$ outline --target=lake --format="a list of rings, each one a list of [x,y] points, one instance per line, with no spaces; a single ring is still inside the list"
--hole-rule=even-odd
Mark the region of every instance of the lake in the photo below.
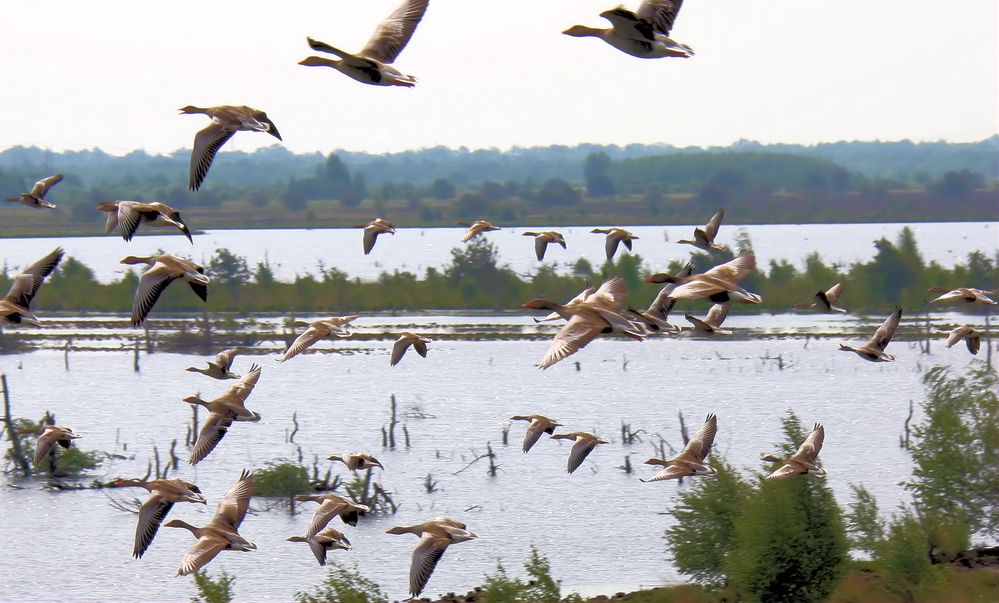
[[[374,279],[383,271],[405,270],[422,276],[427,268],[449,265],[452,248],[459,247],[464,228],[400,228],[396,235],[381,235],[370,257],[363,255],[360,229],[272,230],[217,230],[195,235],[193,247],[180,233],[154,234],[168,231],[142,227],[132,243],[124,243],[119,236],[33,238],[0,240],[0,259],[7,267],[20,267],[48,253],[56,244],[94,270],[99,281],[106,282],[119,278],[127,267],[118,263],[125,255],[148,255],[160,250],[205,262],[221,247],[246,258],[251,268],[259,262],[268,262],[279,280],[292,280],[298,274],[317,274],[319,264],[340,270],[352,277]],[[744,228],[753,243],[761,269],[768,267],[771,260],[785,259],[801,267],[807,255],[817,251],[827,264],[847,265],[872,259],[876,251],[872,242],[885,237],[894,242],[904,224],[721,225],[718,242],[734,247],[737,234]],[[577,258],[586,257],[595,267],[605,262],[604,236],[590,233],[588,227],[513,227],[484,235],[497,245],[500,263],[505,263],[521,275],[535,271],[538,266],[532,240],[521,233],[532,230],[560,230],[567,238],[568,250],[550,245],[546,259],[567,273]],[[999,247],[999,222],[910,224],[924,259],[949,267],[965,260],[971,251],[982,251],[991,256]],[[653,270],[663,268],[672,260],[684,260],[694,248],[674,242],[692,236],[691,226],[626,226],[642,238],[634,243],[634,249]]]
[[[908,498],[899,483],[911,475],[911,459],[898,443],[911,400],[922,400],[921,372],[936,363],[964,367],[971,358],[961,346],[946,351],[941,340],[924,356],[913,341],[896,341],[889,350],[899,358],[895,364],[873,364],[836,350],[838,342],[855,342],[851,337],[778,337],[770,332],[855,332],[873,327],[851,316],[797,315],[731,316],[726,326],[759,334],[751,339],[652,337],[642,343],[619,339],[600,340],[545,372],[534,368],[549,345],[545,340],[447,340],[447,333],[482,325],[532,334],[538,329],[527,316],[373,316],[357,320],[358,332],[409,330],[439,334],[426,360],[410,352],[396,368],[387,366],[391,341],[345,340],[319,342],[317,350],[278,365],[276,348],[237,358],[233,370],[243,373],[253,361],[263,365],[262,378],[246,405],[264,415],[260,424],[236,424],[213,454],[194,469],[182,461],[178,476],[200,485],[209,506],[177,504],[169,515],[201,526],[243,468],[254,469],[280,458],[320,458],[347,451],[373,452],[387,468],[374,474],[401,506],[397,515],[363,517],[356,528],[332,523],[352,540],[354,550],[330,553],[333,560],[352,563],[396,600],[406,597],[410,556],[417,538],[384,534],[387,528],[444,515],[465,521],[480,539],[451,547],[430,580],[425,595],[468,591],[501,561],[512,575],[519,576],[532,544],[550,559],[554,575],[567,590],[606,594],[684,580],[671,566],[662,536],[674,520],[666,513],[690,482],[640,483],[655,470],[641,463],[654,453],[650,441],[626,446],[620,439],[621,421],[680,446],[678,412],[693,432],[711,411],[720,417],[715,451],[746,472],[760,470],[759,456],[781,439],[780,418],[790,407],[806,426],[822,421],[827,437],[820,457],[840,504],[849,503],[850,483],[864,483],[886,512]],[[113,508],[108,501],[146,495],[142,489],[50,492],[42,481],[5,478],[24,489],[0,488],[0,539],[7,554],[0,589],[11,600],[50,600],[53,584],[74,601],[179,601],[195,594],[191,579],[173,574],[193,539],[187,531],[163,528],[142,560],[130,558],[136,516]],[[183,442],[191,411],[180,399],[197,392],[209,399],[230,385],[182,369],[203,362],[201,357],[163,353],[142,356],[141,372],[133,372],[130,350],[71,352],[68,372],[61,351],[50,349],[0,357],[0,372],[7,374],[15,416],[37,418],[46,410],[83,435],[81,448],[126,454],[128,459],[107,461],[96,478],[142,477],[155,444],[162,454],[176,438],[181,459],[188,457]],[[236,600],[289,600],[296,591],[310,589],[326,576],[304,545],[284,541],[305,531],[315,505],[305,502],[295,516],[256,500],[240,531],[260,548],[252,553],[225,551],[207,568],[213,576],[223,569],[237,576]],[[526,423],[513,424],[508,447],[501,444],[501,431],[511,415],[534,413],[557,417],[571,430],[594,431],[612,442],[595,450],[574,475],[564,472],[570,444],[544,439],[527,455],[519,451]],[[409,449],[382,450],[380,428],[387,423],[390,395],[395,394],[413,443]],[[488,477],[484,460],[465,468],[489,443],[497,454],[498,476]],[[295,444],[285,442],[296,410],[300,427]],[[429,473],[438,484],[438,491],[428,495],[422,484]],[[636,471],[631,476],[618,469],[628,455]],[[862,474],[855,471],[858,458],[871,460]],[[48,545],[50,533],[66,541]],[[104,239],[79,239],[102,247]],[[940,321],[967,320],[941,314]],[[781,355],[783,370],[771,359]]]

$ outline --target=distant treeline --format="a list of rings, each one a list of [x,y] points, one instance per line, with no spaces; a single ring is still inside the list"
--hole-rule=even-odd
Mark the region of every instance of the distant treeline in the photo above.
[[[644,266],[640,256],[626,254],[596,270],[586,259],[578,260],[571,275],[557,274],[551,265],[541,265],[533,275],[522,276],[499,264],[494,244],[481,239],[452,250],[452,262],[442,269],[428,268],[422,276],[407,272],[384,273],[372,282],[353,279],[333,268],[320,268],[319,274],[299,276],[292,282],[277,281],[266,263],[249,266],[246,260],[220,248],[205,268],[212,279],[207,306],[180,282],[168,288],[153,313],[171,311],[192,312],[303,312],[323,314],[371,311],[446,309],[515,310],[534,296],[561,302],[612,274],[620,274],[628,283],[631,304],[644,308],[654,297],[659,287],[640,281],[651,270],[677,270],[681,266]],[[905,228],[894,243],[883,238],[875,243],[877,251],[872,260],[839,269],[828,265],[817,255],[809,256],[803,270],[783,261],[762,267],[742,283],[746,288],[763,296],[763,305],[737,307],[735,311],[785,312],[797,303],[811,304],[815,293],[842,281],[847,289],[839,305],[855,311],[882,311],[900,303],[909,313],[921,311],[930,297],[928,286],[993,288],[999,286],[999,253],[991,257],[979,252],[971,253],[965,262],[951,269],[922,260],[911,231]],[[106,284],[98,283],[92,270],[72,258],[65,259],[35,299],[35,308],[43,319],[46,311],[88,312],[129,312],[138,283],[137,273],[128,271],[120,280]],[[696,253],[691,257],[697,273],[732,257],[731,253],[713,254]],[[690,303],[680,310],[696,313],[706,310],[707,303]],[[9,287],[11,275],[0,275],[0,291]],[[745,236],[740,245],[751,246]]]

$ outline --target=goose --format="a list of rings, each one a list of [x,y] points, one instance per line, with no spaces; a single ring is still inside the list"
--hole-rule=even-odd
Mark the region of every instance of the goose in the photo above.
[[[601,439],[594,435],[587,432],[574,432],[562,434],[552,434],[549,438],[559,440],[566,439],[575,441],[571,448],[569,457],[567,463],[567,472],[571,474],[577,469],[597,445],[608,444],[609,442]]]
[[[629,306],[625,312],[625,316],[653,332],[678,333],[681,329],[676,325],[672,324],[649,311],[641,311],[631,306]]]
[[[238,481],[225,495],[219,503],[213,519],[200,529],[181,520],[172,520],[164,525],[168,527],[176,527],[188,529],[198,540],[186,553],[177,571],[177,575],[185,575],[197,572],[224,550],[248,551],[257,549],[256,545],[240,535],[238,529],[245,517],[249,506],[249,500],[253,492],[253,473],[244,470]]]
[[[679,244],[688,244],[708,252],[713,251],[723,251],[727,249],[726,246],[714,243],[721,223],[724,218],[724,209],[719,209],[703,227],[694,228],[694,240],[681,239],[676,242]]]
[[[45,200],[45,196],[49,189],[63,180],[63,176],[59,174],[53,176],[47,177],[40,180],[35,183],[30,192],[21,194],[15,197],[8,197],[3,200],[7,202],[18,202],[28,207],[55,209],[57,206]]]
[[[320,340],[330,336],[335,336],[343,338],[351,336],[351,332],[345,328],[348,324],[357,319],[359,315],[332,317],[315,321],[311,323],[296,320],[291,325],[295,327],[307,327],[307,330],[298,337],[278,361],[282,363],[294,357],[310,347]]]
[[[336,55],[340,60],[327,59],[311,55],[298,63],[301,65],[330,67],[360,82],[371,85],[413,87],[416,82],[416,77],[402,73],[391,65],[408,43],[427,8],[429,0],[406,0],[387,18],[378,27],[363,49],[355,55],[338,49],[328,44],[307,37],[308,45],[314,50]]]
[[[516,415],[511,417],[511,420],[522,421],[529,421],[530,423],[525,434],[522,451],[526,453],[531,449],[540,438],[543,433],[552,435],[557,427],[564,425],[554,420],[542,415],[532,414],[534,415]]]
[[[597,287],[587,287],[573,298],[566,302],[565,306],[570,306],[581,302],[597,291]],[[540,319],[534,318],[535,323],[554,321],[563,319],[563,316],[558,312],[553,312]]]
[[[131,265],[146,264],[150,267],[142,274],[133,303],[131,318],[131,325],[136,328],[144,321],[162,293],[174,280],[180,279],[188,283],[190,287],[202,301],[207,302],[207,287],[211,280],[205,275],[204,267],[194,261],[166,254],[140,257],[136,256],[128,256],[119,263]]]
[[[189,404],[202,406],[208,410],[210,414],[200,431],[189,460],[191,465],[196,465],[207,457],[221,441],[234,421],[258,422],[261,418],[260,413],[246,409],[245,403],[258,381],[261,374],[261,367],[254,363],[248,372],[235,384],[229,387],[225,393],[210,402],[202,399],[198,395],[185,397],[183,401]]]
[[[602,334],[618,331],[631,338],[640,341],[645,340],[642,326],[627,319],[619,313],[626,294],[626,288],[622,277],[616,276],[601,285],[602,286],[583,300],[563,305],[539,298],[532,299],[521,306],[530,309],[542,309],[551,310],[568,321],[556,334],[545,356],[539,365],[540,369],[545,369],[574,353]]]
[[[562,33],[575,37],[597,37],[622,52],[640,58],[652,58],[675,57],[688,58],[694,54],[693,49],[670,38],[669,34],[684,0],[645,0],[636,13],[620,6],[603,12],[599,15],[612,23],[612,29],[599,29],[578,25],[571,27]]]
[[[311,538],[323,530],[333,518],[338,517],[347,525],[356,526],[359,516],[363,515],[371,510],[367,505],[359,504],[334,494],[325,494],[321,495],[294,495],[294,500],[300,502],[312,501],[320,504],[313,516],[306,534],[306,538]]]
[[[822,447],[824,438],[824,427],[816,422],[812,431],[799,447],[794,455],[787,459],[783,459],[770,455],[761,456],[761,460],[783,464],[779,468],[768,475],[765,479],[770,480],[776,480],[787,479],[796,475],[812,475],[823,478],[827,477],[827,471],[815,465],[816,459]]]
[[[524,236],[531,236],[535,237],[535,250],[538,261],[543,261],[547,248],[550,243],[554,243],[559,245],[566,250],[566,243],[562,234],[556,231],[551,231],[535,232],[529,231],[521,234]]]
[[[973,355],[977,355],[980,349],[982,337],[985,335],[970,325],[964,325],[956,328],[950,331],[945,347],[950,348],[959,342],[963,339],[966,343],[968,351]]]
[[[835,305],[838,301],[843,292],[844,284],[840,282],[829,289],[825,291],[818,291],[815,295],[816,301],[809,305],[796,305],[796,307],[818,308],[827,313],[847,313],[846,309],[839,307]]]
[[[691,476],[716,475],[717,471],[704,462],[711,450],[717,430],[717,415],[713,414],[708,414],[705,421],[693,437],[688,441],[679,455],[667,460],[655,458],[648,459],[644,464],[662,466],[660,470],[648,479],[639,479],[643,482],[661,481]]]
[[[203,369],[195,367],[189,367],[184,370],[190,372],[197,372],[217,380],[239,379],[241,375],[231,372],[231,366],[235,357],[243,351],[239,348],[232,348],[221,351],[217,354],[215,360],[207,362],[207,368]]]
[[[384,470],[383,466],[376,458],[369,454],[357,453],[347,453],[339,455],[330,455],[326,460],[342,462],[350,471],[355,472],[362,469],[367,469],[377,467]]]
[[[468,229],[461,239],[461,242],[466,242],[485,232],[500,230],[501,228],[490,222],[485,220],[478,220],[473,223],[463,222],[458,222],[457,225],[467,227]]]
[[[994,305],[998,303],[987,296],[999,294],[999,289],[989,291],[973,288],[958,288],[950,290],[935,286],[926,289],[929,292],[944,293],[928,303],[962,301],[973,304],[977,303],[985,305]]]
[[[97,209],[108,214],[105,232],[109,233],[117,228],[122,237],[126,241],[131,241],[140,224],[145,224],[152,227],[174,227],[181,231],[193,245],[193,239],[189,229],[182,219],[179,211],[165,204],[158,202],[145,203],[121,200],[123,201],[106,201],[97,203]]]
[[[731,261],[716,266],[704,273],[685,276],[678,276],[661,273],[655,274],[643,280],[648,283],[675,283],[679,285],[669,292],[667,298],[676,300],[691,299],[707,299],[715,303],[726,303],[734,300],[741,303],[758,304],[762,302],[762,298],[757,294],[751,293],[737,284],[754,270],[756,265],[755,254],[750,250],[743,252]]]
[[[448,547],[453,544],[476,539],[477,535],[467,530],[466,524],[449,518],[439,517],[413,526],[398,526],[390,528],[386,533],[395,535],[406,534],[413,534],[421,537],[420,541],[413,553],[410,572],[409,591],[413,599],[423,591],[437,564]]]
[[[327,562],[327,552],[339,549],[344,550],[351,550],[351,543],[340,531],[328,526],[325,530],[309,538],[296,536],[286,538],[290,542],[304,542],[308,544],[320,566],[325,566]]]
[[[82,437],[80,434],[76,434],[70,428],[52,425],[48,425],[41,429],[41,433],[36,440],[33,461],[33,465],[37,470],[50,454],[54,445],[58,443],[62,448],[70,449],[72,440]]]
[[[668,322],[668,317],[678,301],[669,297],[677,283],[667,283],[661,290],[645,312],[640,312],[629,307],[628,311],[629,315],[633,316],[646,327],[655,332],[660,331],[674,333],[680,332],[681,328]],[[678,279],[690,276],[693,268],[691,263],[687,262],[673,277]]]
[[[426,344],[433,341],[428,338],[408,332],[403,332],[393,345],[390,361],[390,366],[394,366],[398,364],[410,346],[421,356],[427,358],[428,349]]]
[[[852,351],[862,358],[872,362],[895,362],[895,357],[884,352],[898,328],[902,313],[901,307],[896,307],[894,311],[877,330],[869,342],[861,347],[857,348],[842,344],[838,347],[840,351]]]
[[[65,254],[61,247],[57,247],[51,252],[25,268],[14,278],[10,288],[4,298],[0,299],[0,325],[14,325],[25,324],[40,327],[41,323],[30,310],[30,304],[47,277],[53,272]]]
[[[363,238],[364,255],[369,255],[376,243],[378,236],[386,233],[394,235],[396,230],[391,223],[383,219],[379,218],[372,221],[367,225],[362,227],[364,231]]]
[[[248,131],[265,132],[282,141],[281,135],[275,125],[264,112],[250,107],[225,105],[203,108],[189,105],[180,109],[180,114],[205,114],[212,119],[211,123],[196,134],[191,155],[189,186],[190,190],[199,190],[219,149],[238,131]]]
[[[685,314],[685,319],[693,325],[691,330],[705,333],[713,335],[729,335],[733,332],[720,328],[728,314],[731,303],[725,303],[723,304],[715,304],[711,307],[703,320],[697,318],[689,314]]]
[[[116,487],[141,487],[147,490],[150,495],[141,506],[139,510],[134,540],[133,557],[137,559],[142,557],[153,541],[162,522],[175,504],[181,502],[208,504],[197,485],[178,479],[161,479],[149,481],[133,479],[118,479],[111,484]]]
[[[622,228],[612,227],[614,228],[595,228],[590,231],[591,233],[606,234],[605,250],[607,259],[612,260],[618,248],[619,244],[623,243],[626,248],[630,251],[632,250],[632,241],[640,238],[629,231]]]

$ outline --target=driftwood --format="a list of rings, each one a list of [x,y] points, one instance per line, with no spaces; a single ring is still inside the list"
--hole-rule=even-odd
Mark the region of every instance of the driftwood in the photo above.
[[[13,461],[21,471],[25,477],[29,477],[31,473],[31,466],[24,453],[21,448],[20,438],[14,426],[10,403],[8,386],[5,374],[0,374],[0,388],[2,388],[2,392],[4,404],[4,421],[8,438],[12,444],[12,453]]]

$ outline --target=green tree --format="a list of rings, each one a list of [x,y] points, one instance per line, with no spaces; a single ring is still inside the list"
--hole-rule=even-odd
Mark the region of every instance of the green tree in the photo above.
[[[735,546],[735,522],[753,493],[753,486],[741,477],[718,453],[713,453],[709,463],[718,473],[713,477],[695,478],[690,488],[682,491],[670,512],[676,520],[675,524],[666,530],[665,539],[672,558],[678,571],[691,577],[698,583],[717,588],[726,583],[727,561]]]
[[[433,196],[439,200],[444,200],[453,199],[457,193],[454,184],[445,178],[437,178],[432,185]]]
[[[729,559],[728,572],[730,581],[747,601],[770,603],[802,603],[823,601],[828,597],[840,579],[847,556],[848,545],[840,509],[824,480],[803,476],[785,480],[764,480],[755,494],[749,498],[735,525],[735,547]],[[785,440],[781,447],[784,455],[791,455],[806,436],[796,416],[790,410],[782,420]]]
[[[567,206],[579,204],[582,199],[578,192],[567,182],[561,179],[554,178],[546,181],[542,185],[534,194],[534,199],[536,203],[544,207],[548,207]]]
[[[335,153],[330,153],[321,167],[317,176],[317,193],[322,197],[340,200],[351,189],[352,181],[350,172],[340,157]]]
[[[231,575],[222,570],[218,578],[214,580],[204,571],[199,571],[192,574],[193,579],[198,592],[198,596],[192,598],[191,603],[230,603],[234,597],[233,589],[236,579],[234,575]]]
[[[586,157],[583,168],[583,171],[587,189],[587,194],[591,197],[608,197],[612,196],[617,192],[613,181],[610,176],[611,164],[611,158],[604,152],[598,152],[596,153],[591,153]]]
[[[927,552],[930,548],[930,544],[917,518],[908,510],[902,510],[893,520],[889,526],[887,538],[879,543],[875,549],[876,558],[881,569],[883,579],[882,586],[888,591],[901,597],[907,603],[916,603],[918,594],[923,587],[933,581],[939,574],[939,569],[933,566]]]
[[[311,592],[298,592],[295,596],[296,603],[388,603],[388,598],[376,583],[362,576],[358,571],[356,567],[348,568],[336,563],[331,563],[325,580]]]

